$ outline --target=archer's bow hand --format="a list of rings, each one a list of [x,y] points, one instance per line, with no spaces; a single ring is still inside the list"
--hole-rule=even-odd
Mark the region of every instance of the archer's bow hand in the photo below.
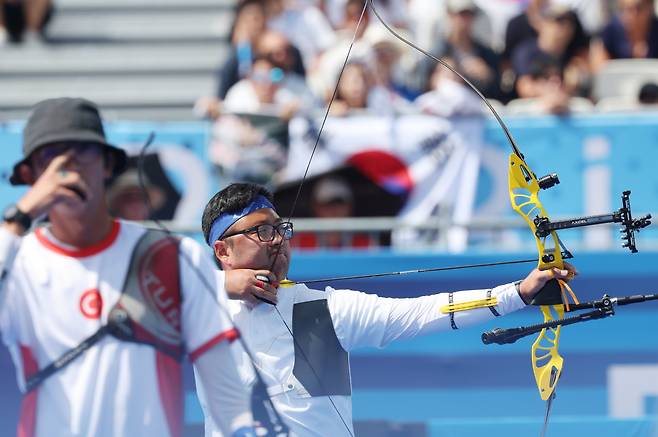
[[[526,304],[529,304],[538,292],[545,286],[547,282],[553,279],[563,280],[564,282],[571,280],[577,273],[577,272],[574,266],[568,263],[564,263],[564,269],[553,268],[546,270],[535,269],[519,284],[518,289],[520,295]]]

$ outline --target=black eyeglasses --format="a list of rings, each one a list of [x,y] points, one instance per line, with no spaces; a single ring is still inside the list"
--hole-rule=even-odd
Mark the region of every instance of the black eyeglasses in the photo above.
[[[267,224],[261,224],[239,231],[224,235],[219,239],[222,240],[234,236],[242,234],[249,234],[256,233],[260,242],[272,242],[277,234],[285,240],[290,240],[293,235],[293,224],[290,222],[282,222],[277,225]]]

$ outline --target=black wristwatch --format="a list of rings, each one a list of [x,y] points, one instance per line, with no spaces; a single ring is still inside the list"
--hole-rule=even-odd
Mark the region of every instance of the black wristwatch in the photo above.
[[[3,213],[3,221],[10,223],[17,223],[26,231],[30,229],[32,222],[31,217],[27,214],[21,211],[16,205],[17,204],[13,204],[7,207]]]

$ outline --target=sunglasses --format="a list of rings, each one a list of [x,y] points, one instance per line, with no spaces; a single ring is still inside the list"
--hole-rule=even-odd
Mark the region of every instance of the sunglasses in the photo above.
[[[262,83],[272,83],[276,84],[281,82],[284,78],[284,74],[283,70],[277,67],[273,67],[268,72],[264,71],[253,71],[251,75],[252,80]]]

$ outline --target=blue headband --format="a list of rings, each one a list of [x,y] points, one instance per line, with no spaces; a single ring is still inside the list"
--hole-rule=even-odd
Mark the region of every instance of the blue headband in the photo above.
[[[207,243],[210,246],[224,234],[226,230],[243,217],[257,210],[267,208],[274,209],[274,207],[268,199],[261,195],[260,195],[255,198],[243,209],[234,213],[224,213],[216,218],[211,227],[208,238]]]

